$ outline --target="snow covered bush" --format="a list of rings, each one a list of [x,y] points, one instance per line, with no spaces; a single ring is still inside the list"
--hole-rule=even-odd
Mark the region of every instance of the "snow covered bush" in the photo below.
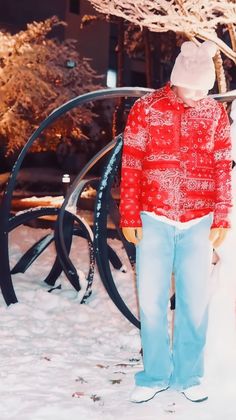
[[[62,42],[56,39],[46,38],[54,26],[64,24],[56,16],[41,22],[35,22],[28,24],[26,29],[14,35],[0,31],[0,145],[7,156],[23,147],[29,136],[54,109],[76,96],[99,88],[99,77],[91,67],[88,59],[79,57],[76,40],[66,40]],[[84,139],[83,127],[90,123],[94,115],[91,104],[85,107],[74,109],[58,120],[44,132],[39,141],[35,143],[30,151],[38,151],[55,150],[59,142],[64,138],[70,138],[74,140]]]

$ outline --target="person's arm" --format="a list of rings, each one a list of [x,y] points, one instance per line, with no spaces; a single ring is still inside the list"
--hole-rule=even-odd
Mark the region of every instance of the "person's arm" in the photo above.
[[[216,200],[213,223],[211,227],[211,231],[210,238],[213,242],[213,246],[216,247],[220,245],[225,238],[227,231],[230,227],[230,220],[229,218],[232,205],[231,180],[232,163],[231,152],[230,126],[227,113],[222,104],[220,104],[221,111],[216,130],[215,135],[214,157],[215,163]]]
[[[121,216],[120,227],[125,228],[141,228],[142,224],[140,216],[140,200],[142,176],[142,163],[146,147],[146,143],[148,136],[147,111],[144,108],[142,99],[138,99],[134,104],[129,114],[124,134],[124,141],[122,157],[120,200],[120,212]],[[124,229],[125,233],[128,229]]]

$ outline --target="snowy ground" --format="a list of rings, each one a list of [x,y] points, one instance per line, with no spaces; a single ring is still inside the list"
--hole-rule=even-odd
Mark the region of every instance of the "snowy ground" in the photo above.
[[[107,295],[97,273],[94,284],[92,296],[86,305],[80,305],[76,294],[64,278],[61,279],[63,287],[61,291],[48,292],[42,281],[48,272],[54,257],[54,251],[52,245],[50,250],[38,259],[25,274],[14,275],[14,283],[19,303],[7,308],[1,297],[0,315],[1,321],[0,335],[1,339],[0,380],[0,419],[31,420],[106,420],[110,419],[157,420],[171,419],[176,420],[236,420],[235,396],[236,384],[235,376],[235,320],[232,316],[232,306],[235,302],[235,296],[229,286],[224,287],[224,305],[217,294],[213,306],[213,319],[209,333],[208,355],[209,401],[199,404],[191,403],[178,393],[171,391],[164,392],[148,403],[142,404],[133,404],[128,400],[133,384],[133,375],[141,366],[139,332],[118,311]],[[22,227],[17,229],[10,235],[11,263],[14,264],[28,247],[46,232]],[[131,271],[127,273],[116,272],[115,276],[121,293],[132,310],[137,313],[134,281]],[[86,272],[87,249],[83,239],[78,239],[73,248],[74,259],[82,271]],[[123,255],[120,242],[113,239],[113,245],[119,253]],[[219,292],[222,286],[217,279]],[[215,313],[220,313],[216,319]]]

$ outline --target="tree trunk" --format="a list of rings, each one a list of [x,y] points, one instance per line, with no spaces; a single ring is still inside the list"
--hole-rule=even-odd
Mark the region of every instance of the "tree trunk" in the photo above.
[[[124,20],[121,18],[117,18],[118,26],[118,33],[117,56],[117,87],[122,87],[124,84],[124,33],[125,29],[124,24]],[[112,130],[113,138],[119,134],[122,131],[123,127],[123,116],[124,102],[123,98],[121,98],[117,100],[117,104],[113,115],[113,119]]]
[[[236,51],[236,35],[235,28],[234,24],[229,24],[227,25],[228,31],[230,36],[231,44],[233,51]]]
[[[146,84],[148,88],[152,88],[153,86],[153,63],[152,56],[151,41],[150,32],[148,28],[144,28],[143,30],[144,34],[145,56],[145,66],[146,80]]]
[[[227,90],[227,86],[225,74],[223,66],[223,63],[220,50],[218,50],[214,58],[215,67],[216,71],[216,78],[217,80],[219,93],[225,93]]]
[[[118,18],[118,35],[117,54],[117,86],[120,87],[124,85],[124,28],[124,21],[122,18]]]

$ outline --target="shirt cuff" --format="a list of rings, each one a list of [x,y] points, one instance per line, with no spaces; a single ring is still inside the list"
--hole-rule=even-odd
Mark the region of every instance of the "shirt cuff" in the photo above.
[[[231,228],[231,223],[229,219],[229,214],[227,213],[215,213],[214,215],[213,222],[211,228]]]

